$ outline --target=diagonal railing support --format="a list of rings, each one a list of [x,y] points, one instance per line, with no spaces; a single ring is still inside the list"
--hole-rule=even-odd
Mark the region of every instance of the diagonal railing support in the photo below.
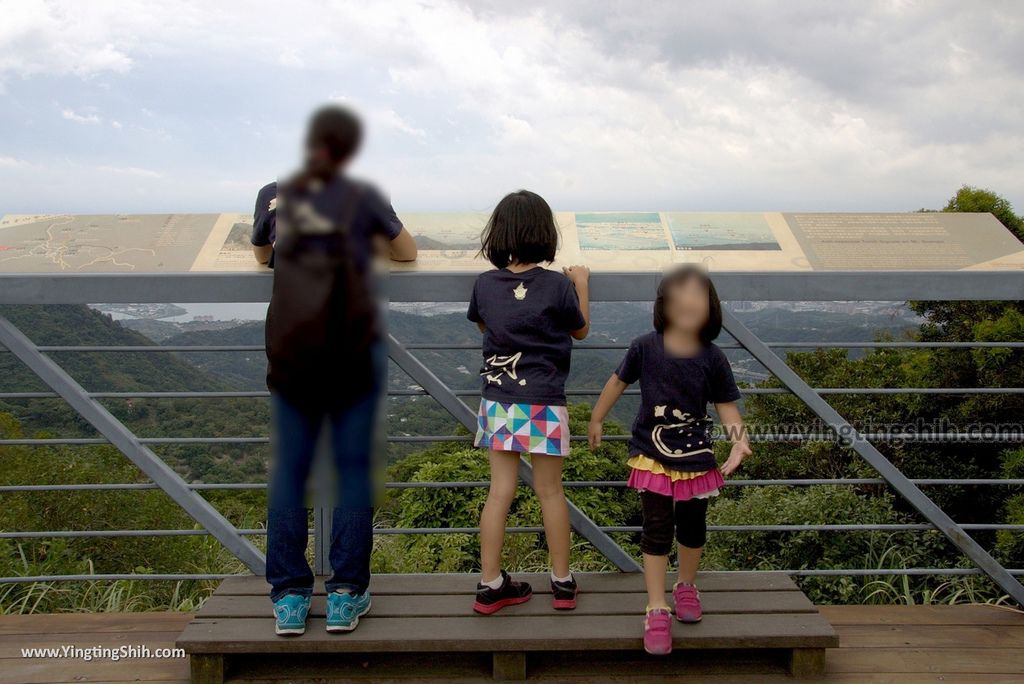
[[[157,455],[141,443],[134,433],[97,401],[89,396],[85,389],[55,362],[37,349],[36,345],[5,317],[0,316],[0,342],[82,417],[87,421],[181,507],[255,574],[265,574],[265,556],[207,501]]]
[[[392,335],[388,335],[388,350],[390,358],[406,373],[470,432],[474,433],[477,428],[477,416],[452,391],[448,386],[418,359],[414,356]],[[596,523],[572,502],[567,500],[569,511],[570,523],[575,530],[592,544],[622,572],[639,572],[641,568],[634,558],[598,527]],[[520,459],[519,474],[523,481],[533,488],[533,473],[531,465],[525,459]]]
[[[1024,605],[1024,586],[926,495],[824,399],[817,393],[779,356],[730,312],[723,310],[723,326],[747,351],[840,436],[849,435],[843,442],[852,448],[870,465],[931,524],[940,531],[998,585],[1020,605]]]

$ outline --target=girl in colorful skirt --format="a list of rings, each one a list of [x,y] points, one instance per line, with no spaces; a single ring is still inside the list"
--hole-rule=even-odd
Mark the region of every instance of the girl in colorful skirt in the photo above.
[[[522,189],[501,199],[483,232],[481,253],[497,268],[480,275],[476,281],[467,315],[483,332],[482,396],[474,445],[489,450],[491,484],[480,522],[481,574],[473,610],[490,615],[505,606],[527,602],[533,594],[529,584],[512,580],[500,565],[507,516],[516,491],[521,454],[530,454],[533,470],[533,487],[540,501],[552,569],[551,582],[554,609],[571,609],[576,607],[577,586],[569,568],[570,530],[567,505],[562,486],[562,460],[569,452],[569,430],[565,391],[573,339],[583,339],[589,330],[588,268],[575,265],[556,272],[540,265],[554,261],[558,243],[558,231],[549,204],[536,194]]]
[[[686,623],[698,622],[702,616],[700,597],[694,583],[706,535],[706,515],[709,498],[718,494],[724,476],[734,472],[751,452],[736,401],[740,398],[726,355],[712,342],[721,331],[722,315],[719,298],[707,274],[697,266],[683,266],[664,277],[659,286],[654,308],[654,331],[634,339],[620,366],[607,382],[593,410],[588,435],[591,449],[600,445],[604,419],[629,384],[640,381],[641,403],[629,444],[631,473],[627,484],[640,492],[643,515],[641,543],[648,600],[644,625],[644,648],[650,654],[667,654],[672,650],[671,615],[666,599],[666,572],[674,535],[678,545],[678,580],[673,589],[676,619]],[[718,469],[713,453],[712,422],[706,412],[708,402],[713,403],[732,446],[728,460]]]

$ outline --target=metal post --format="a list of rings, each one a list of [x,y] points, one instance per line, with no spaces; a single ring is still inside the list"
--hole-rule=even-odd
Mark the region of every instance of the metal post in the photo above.
[[[449,387],[412,354],[392,335],[388,335],[388,347],[390,358],[432,397],[437,401],[471,433],[475,432],[477,425],[477,417],[452,391]],[[571,526],[592,544],[623,572],[639,572],[642,567],[609,536],[599,528],[595,522],[574,504],[568,500],[569,513]],[[529,486],[533,487],[533,474],[531,465],[527,461],[520,459],[519,475]]]
[[[840,436],[850,435],[849,439],[844,441],[870,465],[929,522],[939,530],[997,584],[1019,604],[1024,605],[1024,586],[931,500],[824,399],[817,393],[773,351],[730,312],[723,310],[723,326],[747,351]]]
[[[265,574],[265,556],[208,502],[159,457],[141,443],[131,431],[96,400],[89,397],[85,389],[55,362],[38,350],[33,342],[5,317],[0,316],[0,342],[131,461],[194,519],[207,530],[255,574]]]

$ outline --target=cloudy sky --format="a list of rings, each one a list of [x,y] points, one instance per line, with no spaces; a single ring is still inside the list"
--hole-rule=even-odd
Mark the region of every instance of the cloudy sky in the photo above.
[[[904,210],[941,206],[961,183],[990,187],[1024,209],[1024,2],[662,2],[385,2],[119,1],[59,2],[0,0],[0,212],[248,211],[259,186],[297,163],[303,122],[314,105],[333,99],[355,104],[367,118],[371,138],[356,171],[379,181],[400,210],[487,210],[504,192],[523,186],[537,191],[561,209],[796,210]]]

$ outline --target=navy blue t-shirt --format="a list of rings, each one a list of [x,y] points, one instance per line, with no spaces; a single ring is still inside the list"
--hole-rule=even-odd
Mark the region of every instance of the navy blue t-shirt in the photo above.
[[[715,468],[712,435],[713,422],[707,414],[707,403],[726,403],[738,400],[740,396],[727,358],[720,348],[713,344],[707,345],[694,357],[676,357],[666,352],[662,334],[651,332],[634,339],[615,374],[621,381],[630,384],[640,380],[641,406],[633,425],[629,448],[631,456],[641,454],[657,461],[669,469],[686,472],[700,472]]]
[[[277,181],[265,185],[259,190],[255,204],[253,228],[250,242],[255,246],[263,246],[272,245],[276,240],[276,211]]]
[[[566,405],[565,382],[569,372],[572,341],[570,333],[586,326],[574,284],[563,274],[539,266],[521,273],[514,273],[504,268],[483,273],[477,278],[467,314],[469,320],[484,324],[486,328],[483,336],[482,395],[487,399],[511,403]]]
[[[382,235],[391,241],[401,232],[403,226],[391,204],[382,194],[371,185],[351,179],[339,174],[326,184],[311,199],[317,213],[329,218],[335,218],[342,213],[344,203],[351,194],[347,191],[350,184],[358,186],[360,206],[353,216],[350,231],[353,241],[353,251],[361,260],[360,267],[366,267],[362,259],[368,261],[373,249],[372,240],[373,235]],[[256,201],[251,241],[254,246],[272,245],[276,240],[276,214],[277,182],[272,182],[260,189]]]

